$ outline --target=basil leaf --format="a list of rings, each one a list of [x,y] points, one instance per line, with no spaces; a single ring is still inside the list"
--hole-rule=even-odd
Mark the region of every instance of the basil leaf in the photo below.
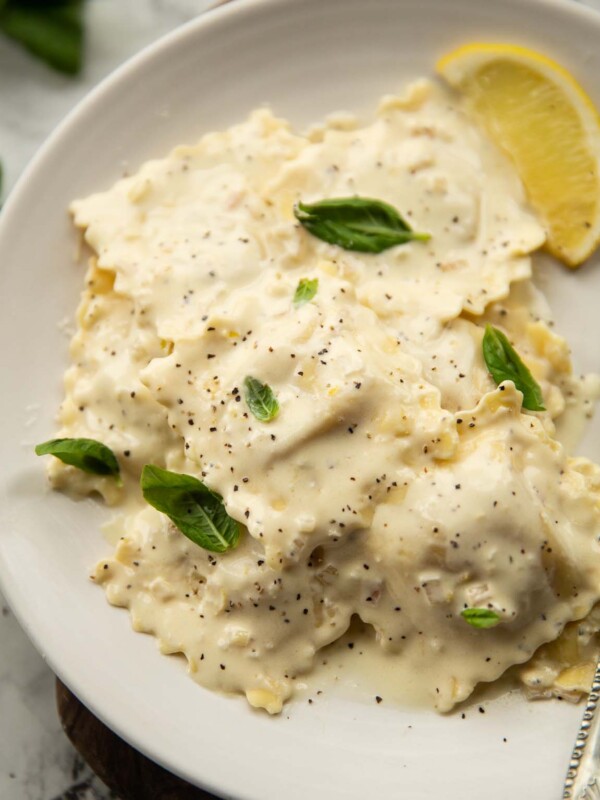
[[[500,618],[498,614],[491,610],[483,608],[467,608],[460,613],[467,623],[476,628],[483,629],[493,627],[500,622]]]
[[[415,233],[400,215],[393,206],[379,200],[359,197],[351,197],[325,200],[310,204],[298,203],[294,210],[296,218],[310,233],[324,241],[352,251],[378,253],[394,246],[414,240],[427,241],[431,235],[424,233]]]
[[[299,282],[294,294],[293,303],[296,308],[301,306],[313,299],[317,292],[318,288],[318,278],[312,279],[303,278]]]
[[[167,515],[180,531],[195,544],[207,550],[220,553],[232,549],[238,544],[241,533],[241,525],[226,513],[221,496],[211,490],[195,477],[189,475],[171,472],[152,465],[144,465],[140,483],[145,500],[159,511]]]
[[[482,342],[484,360],[489,371],[497,385],[508,380],[512,381],[517,389],[523,393],[523,408],[534,411],[544,411],[542,390],[505,335],[499,330],[487,324]]]
[[[83,39],[83,8],[84,0],[6,0],[0,8],[0,31],[17,41],[34,54],[56,70],[73,75],[80,71],[82,63]]]
[[[116,478],[118,484],[122,485],[119,464],[112,450],[100,442],[93,439],[81,438],[57,438],[35,446],[35,451],[38,456],[51,454],[63,462],[88,473],[104,476],[112,476]]]
[[[268,422],[275,418],[279,411],[279,404],[272,390],[269,386],[250,376],[248,376],[244,379],[245,399],[248,406],[253,415],[259,420],[263,422]]]

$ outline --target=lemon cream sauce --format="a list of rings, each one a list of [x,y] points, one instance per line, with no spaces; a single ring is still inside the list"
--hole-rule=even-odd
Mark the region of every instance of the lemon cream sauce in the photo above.
[[[121,512],[111,526],[116,549],[94,572],[112,604],[129,608],[134,629],[155,634],[163,653],[185,653],[192,677],[209,688],[245,694],[250,703],[275,714],[320,657],[319,651],[339,639],[357,616],[372,632],[365,644],[419,679],[420,693],[441,711],[468,697],[479,682],[495,680],[512,665],[527,662],[541,645],[558,638],[567,623],[584,618],[600,597],[600,469],[585,459],[572,458],[556,437],[556,425],[589,410],[597,388],[594,378],[573,378],[567,345],[545,322],[547,312],[532,285],[529,253],[544,244],[545,233],[529,210],[513,168],[460,109],[452,95],[423,80],[400,96],[383,98],[374,121],[365,126],[347,117],[334,118],[302,137],[266,110],[255,111],[248,121],[151,162],[107,191],[73,203],[72,212],[92,251],[60,416],[60,436],[96,438],[115,451],[125,487],[53,461],[49,473],[55,486],[100,493]],[[140,469],[148,463],[198,477],[222,496],[227,512],[246,527],[238,548],[220,555],[201,549],[140,497]],[[395,206],[414,228],[432,236],[375,254],[352,253],[317,239],[297,224],[293,204],[349,195],[378,198]],[[523,412],[521,395],[510,381],[496,387],[483,362],[481,340],[488,321],[508,335],[543,389],[546,412]],[[252,416],[242,394],[247,374],[271,386],[281,409],[269,424]],[[474,629],[460,614],[473,606],[493,610],[501,621],[491,629]],[[313,300],[296,309],[293,295],[301,278],[319,279]]]

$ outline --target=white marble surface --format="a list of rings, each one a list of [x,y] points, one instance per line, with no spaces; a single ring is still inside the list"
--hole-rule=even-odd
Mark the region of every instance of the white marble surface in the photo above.
[[[56,75],[8,40],[0,38],[0,156],[4,169],[4,195],[8,192],[33,154],[59,121],[92,87],[121,62],[163,34],[197,15],[210,5],[210,0],[89,0],[87,12],[88,35],[86,65],[82,76],[75,80]],[[113,796],[91,773],[77,756],[60,729],[54,705],[54,677],[29,642],[0,596],[0,800],[106,800]],[[587,0],[588,4],[600,9],[600,0]]]
[[[89,90],[118,65],[149,43],[200,13],[210,5],[210,0],[88,0],[86,64],[82,76],[74,80],[55,73],[4,37],[0,37],[0,159],[4,168],[4,196],[8,192],[31,157],[56,125]],[[53,675],[29,642],[0,596],[0,800],[104,800],[113,796],[91,773],[78,757],[61,730],[55,709]]]

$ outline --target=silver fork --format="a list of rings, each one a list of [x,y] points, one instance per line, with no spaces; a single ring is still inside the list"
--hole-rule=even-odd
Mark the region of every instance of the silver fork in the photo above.
[[[563,800],[600,800],[600,713],[598,709],[600,698],[600,659],[596,669],[590,693],[586,705],[569,766],[564,787]]]

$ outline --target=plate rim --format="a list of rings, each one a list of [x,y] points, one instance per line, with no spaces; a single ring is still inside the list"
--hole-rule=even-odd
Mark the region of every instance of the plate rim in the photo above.
[[[4,239],[10,236],[10,229],[21,214],[22,198],[30,182],[52,157],[65,135],[93,112],[94,107],[118,87],[120,83],[143,69],[145,65],[187,38],[197,36],[199,31],[207,30],[234,16],[251,15],[263,9],[283,8],[303,0],[234,0],[202,10],[199,15],[147,45],[108,74],[76,104],[46,138],[25,167],[6,199],[0,215],[0,253],[2,252]],[[225,796],[242,800],[256,800],[254,795],[245,791],[241,781],[226,775],[219,776],[218,783],[206,777],[200,778],[181,764],[175,764],[161,755],[160,744],[157,739],[140,741],[96,701],[95,696],[88,691],[85,680],[76,665],[62,662],[59,653],[46,645],[42,631],[36,628],[23,609],[21,588],[10,576],[0,551],[0,588],[18,623],[41,656],[55,674],[84,704],[99,719],[117,735],[151,760],[195,786],[221,797]],[[594,27],[600,36],[600,11],[575,0],[500,0],[507,6],[538,6],[541,14],[547,8],[552,8],[580,18]],[[9,468],[1,471],[2,479],[11,475]]]

